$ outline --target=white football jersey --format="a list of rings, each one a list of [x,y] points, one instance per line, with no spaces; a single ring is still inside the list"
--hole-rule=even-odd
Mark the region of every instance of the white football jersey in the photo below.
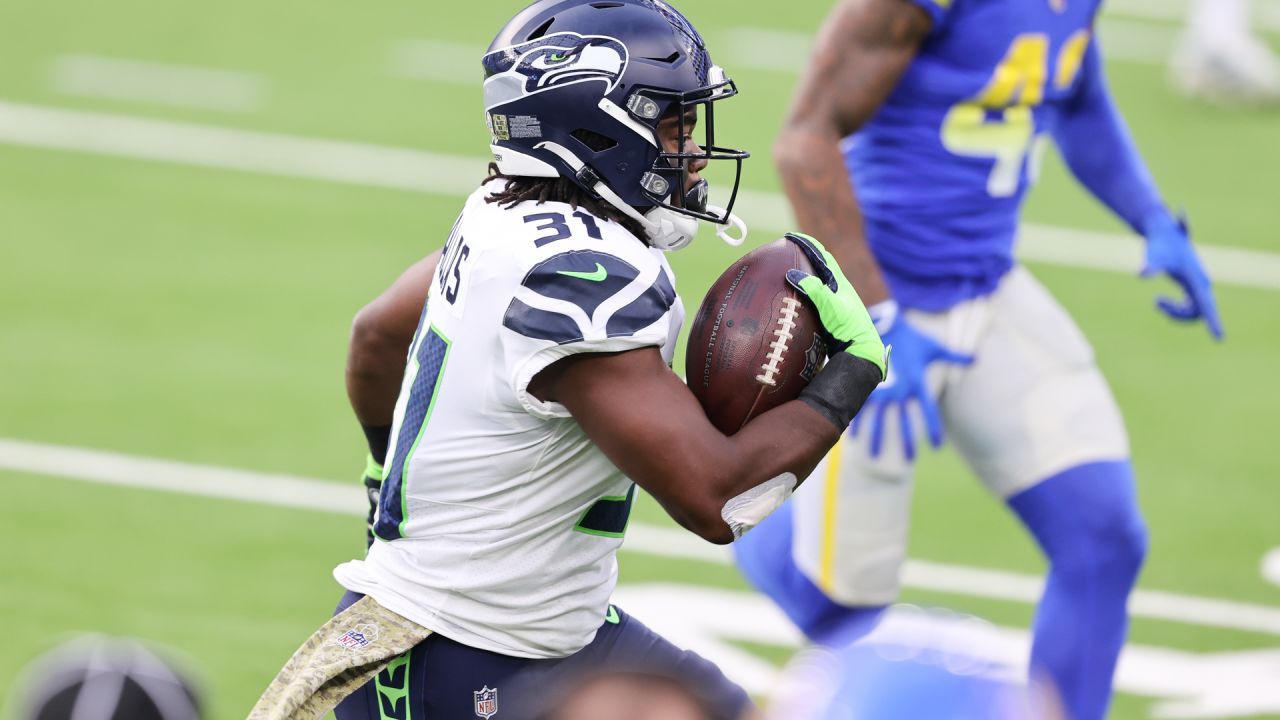
[[[547,659],[572,654],[590,642],[603,619],[617,578],[616,556],[627,522],[635,487],[589,439],[563,406],[538,400],[526,391],[531,378],[552,362],[575,353],[620,351],[652,346],[670,363],[684,314],[666,258],[615,223],[560,203],[523,203],[507,210],[483,200],[497,187],[495,180],[470,196],[443,253],[409,357],[396,412],[376,526],[378,538],[364,560],[341,564],[333,574],[346,588],[372,596],[384,606],[432,630],[467,645],[511,656]]]

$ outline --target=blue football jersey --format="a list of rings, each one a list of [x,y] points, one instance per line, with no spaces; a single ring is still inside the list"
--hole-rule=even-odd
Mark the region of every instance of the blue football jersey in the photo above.
[[[911,0],[932,15],[934,28],[890,97],[867,125],[844,141],[845,160],[865,216],[867,239],[894,295],[903,305],[935,312],[992,291],[1013,263],[1013,247],[1021,202],[1035,175],[1038,147],[1078,85],[1100,0]]]

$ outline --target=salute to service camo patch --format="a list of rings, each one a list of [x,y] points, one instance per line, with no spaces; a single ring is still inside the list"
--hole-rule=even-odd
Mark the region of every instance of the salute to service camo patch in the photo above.
[[[431,631],[383,607],[369,597],[364,597],[331,619],[313,634],[294,654],[265,691],[249,715],[249,720],[315,720],[322,717],[347,696],[364,685],[391,662],[429,636]]]

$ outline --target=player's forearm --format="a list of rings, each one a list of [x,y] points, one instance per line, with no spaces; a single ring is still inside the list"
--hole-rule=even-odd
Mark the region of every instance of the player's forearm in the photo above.
[[[796,475],[797,485],[807,477],[840,437],[842,431],[811,406],[801,401],[793,401],[782,405],[754,419],[731,439],[735,449],[736,469],[722,477],[719,492],[724,497],[732,497],[764,481],[783,473]]]
[[[781,405],[753,419],[729,439],[732,449],[725,465],[732,469],[721,475],[720,496],[733,497],[763,481],[783,473],[795,474],[798,486],[811,472],[836,442],[883,377],[881,369],[871,362],[843,352],[837,354],[801,394],[799,399]]]
[[[1054,131],[1054,136],[1064,161],[1080,183],[1138,233],[1144,233],[1146,219],[1164,210],[1164,205],[1154,181],[1106,85],[1096,48],[1089,50],[1079,92],[1064,111]]]
[[[683,526],[709,541],[718,544],[732,543],[738,535],[731,525],[729,514],[734,504],[762,490],[773,493],[775,500],[750,511],[750,527],[775,510],[810,474],[840,437],[841,431],[819,412],[803,402],[794,401],[775,408],[757,418],[732,438],[724,452],[708,452],[705,447],[696,455],[690,455],[682,476],[689,479],[684,485],[691,491],[663,504],[669,514]]]
[[[389,426],[392,422],[408,351],[441,254],[437,250],[411,266],[394,281],[391,286],[361,310],[353,321],[346,368],[346,384],[349,400],[360,423],[366,427]]]
[[[735,534],[725,518],[726,508],[745,494],[787,474],[792,478],[782,491],[784,498],[813,468],[839,437],[847,422],[881,378],[879,371],[849,374],[830,373],[830,367],[861,360],[851,357],[832,361],[810,385],[833,384],[828,398],[845,411],[836,419],[800,400],[785,403],[755,418],[733,436],[726,436],[713,425],[691,391],[668,367],[655,347],[616,353],[592,353],[568,357],[542,370],[529,385],[529,392],[541,400],[561,403],[575,418],[586,434],[624,474],[651,494],[678,523],[707,540],[722,544],[733,541]]]
[[[346,385],[349,401],[358,420],[363,426],[385,426],[392,424],[395,406],[406,363],[406,358],[412,335],[389,332],[367,313],[367,308],[358,315],[353,323],[346,368]]]
[[[704,441],[684,446],[687,477],[700,478],[696,490],[686,496],[687,525],[711,542],[728,543],[770,514],[805,480],[838,439],[882,377],[881,369],[872,362],[839,352],[796,401],[785,403],[751,420],[745,427],[722,443]]]
[[[725,516],[726,507],[735,499],[776,480],[788,495],[813,469],[840,436],[840,431],[820,414],[802,402],[794,401],[782,405],[754,419],[733,437],[703,438],[690,437],[688,442],[672,448],[657,472],[671,473],[667,477],[680,478],[673,493],[653,488],[641,478],[632,478],[653,494],[671,517],[688,530],[715,544],[727,544],[735,541],[735,534]]]
[[[867,244],[863,228],[863,218],[839,148],[839,137],[834,133],[826,133],[804,128],[785,129],[775,148],[775,161],[785,190],[793,208],[798,225],[805,233],[820,239],[836,258],[842,269],[867,304],[872,305],[888,298],[889,292],[880,269]]]

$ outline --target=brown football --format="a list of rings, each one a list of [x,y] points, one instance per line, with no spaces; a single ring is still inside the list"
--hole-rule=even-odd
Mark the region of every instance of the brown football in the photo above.
[[[725,271],[713,285],[701,305],[692,325],[686,350],[686,381],[713,424],[725,434],[734,434],[752,418],[787,401],[795,399],[825,362],[826,347],[819,333],[820,324],[812,306],[785,281],[786,272],[793,268],[812,274],[812,265],[794,243],[782,239],[749,252]]]

